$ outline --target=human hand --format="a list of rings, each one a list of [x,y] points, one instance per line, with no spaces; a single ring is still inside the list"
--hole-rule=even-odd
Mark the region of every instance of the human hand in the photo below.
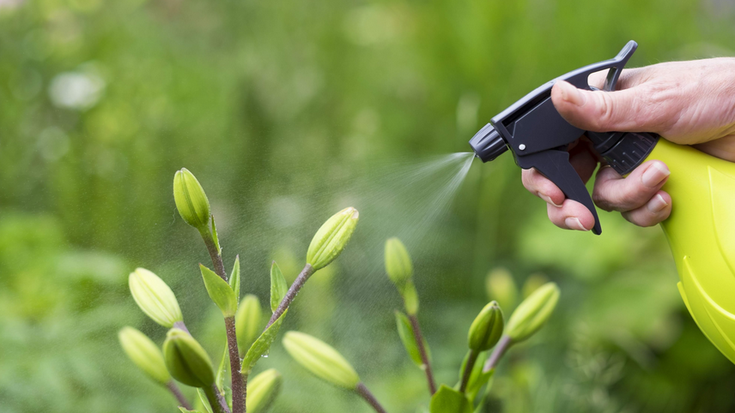
[[[558,81],[552,89],[551,95],[555,108],[568,122],[582,129],[601,132],[611,131],[654,132],[675,143],[691,145],[713,156],[735,162],[735,58],[718,58],[693,61],[664,63],[641,68],[623,70],[614,92],[580,90],[565,81]],[[620,211],[625,219],[639,226],[652,226],[668,218],[671,212],[672,201],[670,195],[661,190],[669,175],[668,167],[661,161],[649,161],[640,165],[625,178],[610,167],[604,166],[597,172],[592,198],[597,206],[607,211]],[[594,226],[594,217],[581,203],[567,199],[559,188],[535,169],[523,170],[522,178],[525,188],[546,201],[549,219],[560,228],[586,231]],[[570,146],[570,161],[585,182],[589,179],[601,160],[585,137]],[[589,80],[590,85],[602,88],[606,72],[593,74]]]

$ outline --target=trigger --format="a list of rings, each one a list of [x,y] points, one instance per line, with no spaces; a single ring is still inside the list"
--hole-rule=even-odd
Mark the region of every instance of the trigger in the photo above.
[[[601,235],[601,227],[596,209],[583,181],[569,161],[569,153],[564,150],[548,150],[525,156],[518,156],[517,161],[520,167],[524,169],[535,168],[560,188],[567,198],[578,202],[584,205],[593,215],[595,222],[592,232],[597,235]]]

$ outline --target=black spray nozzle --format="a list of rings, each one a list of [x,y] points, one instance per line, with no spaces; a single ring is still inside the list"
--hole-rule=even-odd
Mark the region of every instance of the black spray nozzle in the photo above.
[[[501,136],[493,126],[489,123],[475,134],[469,143],[475,152],[477,157],[481,159],[483,163],[493,160],[508,150],[507,146]]]

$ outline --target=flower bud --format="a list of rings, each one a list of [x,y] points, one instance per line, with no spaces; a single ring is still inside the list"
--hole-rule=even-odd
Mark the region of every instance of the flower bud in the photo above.
[[[249,413],[261,413],[266,411],[271,405],[280,391],[282,383],[282,377],[278,371],[274,369],[269,369],[259,374],[248,382],[247,390],[246,411]]]
[[[526,339],[540,329],[548,319],[553,311],[558,301],[560,293],[558,287],[555,283],[551,282],[540,287],[521,303],[511,316],[507,326],[506,333],[513,341],[518,342]]]
[[[263,319],[262,310],[258,298],[254,295],[248,294],[243,297],[240,303],[236,316],[236,329],[239,349],[244,353],[258,337],[262,331],[263,325]]]
[[[348,207],[329,218],[319,229],[313,238],[308,248],[306,260],[316,271],[326,266],[339,256],[350,239],[358,221],[359,213],[354,207]]]
[[[143,268],[138,268],[129,275],[129,287],[134,300],[144,313],[157,323],[165,327],[169,328],[173,327],[174,323],[179,321],[183,321],[183,317],[178,303],[174,294],[167,284],[152,272]]]
[[[166,367],[173,377],[180,382],[193,387],[206,388],[212,385],[215,379],[211,360],[206,352],[202,347],[189,333],[177,328],[172,328],[167,334],[163,347],[164,358]]]
[[[209,224],[210,216],[210,205],[207,197],[202,187],[194,175],[185,167],[175,173],[173,186],[174,192],[175,203],[181,217],[190,225],[200,230],[204,228]]]
[[[515,307],[518,295],[518,290],[515,282],[510,272],[504,268],[496,268],[489,273],[486,279],[486,290],[489,299],[497,301],[499,305],[507,311],[511,310]]]
[[[413,276],[413,267],[410,255],[404,245],[399,239],[394,237],[387,240],[385,244],[385,266],[388,276],[393,283],[400,289]]]
[[[354,389],[360,381],[359,377],[354,369],[344,357],[333,348],[327,344],[309,335],[295,331],[291,331],[285,334],[283,341],[283,345],[292,358],[316,376],[334,385],[348,389]]]
[[[493,347],[499,340],[503,332],[504,323],[503,318],[503,314],[501,309],[496,301],[492,301],[483,308],[471,325],[468,335],[468,345],[470,349],[479,352],[485,351]]]
[[[127,326],[120,330],[118,335],[121,346],[127,356],[135,365],[152,379],[160,384],[165,385],[172,379],[165,365],[163,355],[159,347],[149,338],[145,334],[134,328]]]

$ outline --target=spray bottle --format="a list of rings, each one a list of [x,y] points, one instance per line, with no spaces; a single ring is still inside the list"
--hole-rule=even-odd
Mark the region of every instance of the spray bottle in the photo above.
[[[614,58],[579,68],[542,85],[497,115],[469,141],[479,159],[489,162],[508,150],[512,151],[517,165],[524,169],[535,168],[558,186],[567,198],[582,203],[596,218],[592,233],[601,235],[600,222],[592,200],[583,182],[569,162],[568,145],[586,134],[601,157],[621,175],[626,175],[647,160],[660,160],[667,165],[671,173],[662,189],[670,194],[674,202],[670,217],[661,223],[673,254],[680,279],[678,289],[691,315],[709,340],[731,361],[735,362],[735,164],[706,154],[690,147],[674,144],[652,133],[612,132],[601,133],[582,130],[570,124],[556,111],[551,100],[551,89],[556,80],[565,80],[578,88],[597,90],[588,84],[588,76],[592,73],[608,69],[603,91],[613,91],[621,71],[638,46],[631,40]]]

